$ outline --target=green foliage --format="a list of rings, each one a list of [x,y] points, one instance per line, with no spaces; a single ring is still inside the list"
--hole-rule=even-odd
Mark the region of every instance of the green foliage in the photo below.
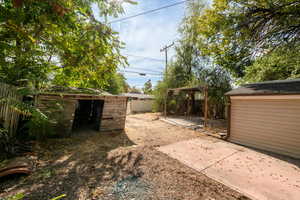
[[[22,193],[18,193],[18,194],[8,197],[2,200],[21,200],[25,198],[25,195]],[[64,195],[61,195],[57,197],[50,199],[53,200],[57,200],[62,199],[66,197],[66,194],[62,194]],[[1,200],[1,197],[0,199]]]
[[[268,49],[288,44],[294,46],[294,47],[298,45],[300,40],[299,41],[300,32],[299,34],[300,27],[298,26],[300,22],[299,16],[300,6],[299,1],[291,0],[249,0],[245,1],[239,0],[231,0],[228,5],[231,17],[237,19],[237,23],[238,27],[236,28],[239,32],[246,33],[246,37],[249,41],[253,42],[254,46],[260,48],[264,49]]]
[[[199,55],[209,57],[213,63],[221,67],[230,71],[232,76],[241,80],[241,82],[261,81],[277,79],[282,79],[298,77],[299,72],[295,64],[295,53],[289,54],[287,52],[295,52],[299,42],[299,17],[300,5],[298,1],[288,0],[228,0],[214,0],[211,6],[202,6],[198,16],[192,18],[188,24],[195,24],[194,29],[196,36],[195,44],[198,45]],[[189,4],[197,8],[196,4],[201,4],[200,0]],[[280,66],[276,66],[279,56],[281,59]],[[258,78],[253,74],[259,71]],[[293,64],[288,60],[293,60]]]
[[[126,84],[126,79],[122,74],[116,73],[114,75],[109,78],[107,85],[104,90],[110,93],[114,94],[118,94],[127,92],[129,87],[127,83]]]
[[[280,80],[288,78],[300,78],[300,62],[299,58],[300,54],[299,48],[292,49],[280,48],[268,54],[269,55],[262,56],[256,59],[252,66],[247,68],[245,72],[245,75],[241,81],[239,82],[244,83],[259,82],[267,80]]]
[[[22,193],[18,193],[18,194],[5,198],[4,200],[21,200],[26,196]]]
[[[155,101],[153,106],[153,110],[156,112],[163,111],[164,107],[164,102],[166,97],[168,86],[166,82],[164,81],[159,81],[155,87],[153,93],[155,97]]]
[[[21,85],[18,81],[26,79],[33,87],[39,88],[51,81],[57,85],[99,88],[104,88],[108,80],[115,72],[117,67],[126,64],[126,58],[120,55],[120,50],[124,45],[119,41],[118,34],[111,29],[106,23],[102,23],[96,20],[93,14],[92,5],[98,5],[100,14],[105,19],[109,16],[124,12],[119,1],[93,0],[80,0],[76,1],[70,0],[61,1],[59,0],[49,1],[17,0],[19,1],[4,0],[0,2],[0,79],[4,82],[16,85]]]
[[[131,87],[129,87],[128,90],[129,93],[132,93],[141,94],[142,92],[140,89],[135,86]]]
[[[50,136],[52,135],[53,131],[51,127],[53,122],[42,112],[36,107],[35,106],[32,100],[24,102],[21,101],[13,98],[5,97],[0,98],[0,103],[4,103],[8,104],[11,109],[16,112],[20,114],[21,118],[19,119],[22,120],[28,121],[27,122],[23,128],[28,129],[29,136],[32,138],[40,140]],[[26,138],[22,129],[17,134],[7,133],[8,137],[8,143],[11,143],[11,146],[15,146],[14,145],[19,138],[18,137],[22,138],[22,139]],[[35,94],[36,92],[20,88],[16,90],[20,94],[27,96],[31,96]],[[8,151],[8,154],[10,154],[9,152],[13,152],[12,151]]]
[[[62,199],[68,196],[65,194],[63,194],[59,196],[51,199],[52,200],[57,200]]]
[[[231,89],[231,79],[229,74],[225,70],[215,63],[210,55],[204,52],[204,50],[207,46],[204,42],[203,38],[199,33],[199,26],[203,25],[199,20],[202,16],[203,11],[206,7],[199,1],[192,1],[188,3],[188,15],[184,18],[179,30],[181,34],[181,38],[178,45],[176,45],[176,51],[175,60],[169,64],[167,73],[164,76],[163,81],[159,82],[154,90],[154,94],[156,98],[154,109],[156,111],[162,111],[168,88],[189,87],[194,87],[200,85],[204,85],[209,87],[209,101],[216,105],[225,105],[225,100],[224,93]],[[168,108],[173,108],[176,106],[174,100],[168,100]],[[177,98],[177,103],[183,102],[187,96],[179,96]]]
[[[209,58],[210,61],[219,66],[221,66],[225,69],[229,70],[234,77],[241,77],[244,75],[244,71],[245,67],[251,64],[251,60],[249,57],[250,53],[251,43],[245,39],[245,33],[242,33],[236,30],[237,28],[238,18],[233,16],[234,9],[231,10],[231,5],[229,1],[221,0],[214,0],[212,6],[202,6],[198,16],[197,16],[191,20],[195,24],[194,28],[196,32],[194,33],[197,35],[195,43],[198,49],[199,56],[205,57]],[[201,1],[197,0],[192,4],[201,4]]]
[[[71,0],[36,1],[32,0],[4,0],[0,2],[0,81],[14,85],[21,86],[22,95],[34,95],[36,90],[43,89],[50,83],[65,86],[88,87],[100,89],[104,89],[109,85],[109,90],[116,90],[112,93],[118,93],[123,90],[122,85],[124,80],[118,75],[116,75],[116,70],[118,66],[126,65],[126,59],[120,53],[120,49],[125,45],[119,40],[118,33],[114,32],[106,22],[107,16],[116,16],[123,11],[121,1],[94,0],[79,0],[75,1]],[[29,129],[30,136],[41,139],[50,134],[52,121],[49,120],[48,116],[33,106],[33,102],[20,103],[7,99],[13,109],[29,119],[26,128]],[[99,8],[99,15],[104,18],[104,22],[97,21],[93,13],[92,5]],[[117,83],[108,85],[108,81]],[[130,3],[134,3],[131,1],[124,1]],[[4,97],[1,101],[5,101]]]
[[[47,138],[54,134],[52,126],[53,125],[47,116],[38,109],[34,109],[34,110],[35,111],[31,112],[31,116],[29,122],[25,125],[28,127],[29,135],[32,139],[33,138],[40,140]]]
[[[144,94],[152,94],[152,86],[151,79],[149,79],[144,85],[143,89],[142,89]]]
[[[204,69],[199,72],[198,73],[199,82],[204,82],[206,86],[208,86],[209,103],[213,105],[217,105],[224,106],[226,102],[226,98],[224,94],[229,91],[231,90],[231,80],[230,76],[227,71],[226,71],[220,67],[214,67]]]

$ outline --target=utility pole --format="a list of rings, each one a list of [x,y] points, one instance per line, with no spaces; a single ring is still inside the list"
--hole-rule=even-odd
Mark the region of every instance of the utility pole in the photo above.
[[[165,75],[167,79],[168,60],[168,49],[174,45],[174,41],[172,44],[164,46],[160,51],[161,52],[163,52],[164,50],[165,54]],[[167,87],[166,99],[165,97],[164,106],[164,116],[166,119],[167,113],[167,103],[168,93],[168,89]]]
[[[165,61],[166,63],[165,70],[167,73],[168,59],[168,49],[174,45],[174,41],[172,44],[168,45],[167,45],[160,50],[160,52],[163,52],[164,50],[165,54]]]

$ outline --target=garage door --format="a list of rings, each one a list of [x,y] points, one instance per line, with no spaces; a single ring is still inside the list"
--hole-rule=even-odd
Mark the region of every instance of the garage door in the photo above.
[[[231,97],[231,127],[229,140],[233,142],[260,149],[269,151],[294,157],[300,158],[300,98],[286,96],[280,97],[272,96],[274,97]]]

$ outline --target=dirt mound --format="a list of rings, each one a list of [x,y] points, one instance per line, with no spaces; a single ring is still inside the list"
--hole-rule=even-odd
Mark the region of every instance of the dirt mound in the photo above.
[[[133,176],[129,176],[117,182],[112,191],[113,196],[117,199],[136,199],[143,200],[150,199],[151,193],[152,193],[151,189],[151,185],[147,182],[139,177]]]
[[[111,164],[113,166],[119,169],[122,173],[122,175],[118,177],[120,178],[124,178],[129,176],[140,177],[142,176],[142,173],[139,167],[139,162],[143,159],[142,150],[134,147],[132,148],[133,147],[129,148],[120,148],[116,150],[112,151],[108,153],[107,159]]]

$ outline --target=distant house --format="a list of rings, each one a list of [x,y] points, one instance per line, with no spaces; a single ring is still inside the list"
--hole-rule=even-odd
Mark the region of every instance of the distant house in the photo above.
[[[300,79],[294,79],[296,80],[273,81],[264,82],[260,83],[248,84],[233,90],[225,94],[230,97],[230,99],[228,139],[233,142],[260,149],[265,150],[298,158],[300,158]]]
[[[129,98],[127,108],[127,114],[140,113],[152,112],[153,105],[154,101],[154,96],[152,95],[143,94],[131,93],[124,93],[120,95],[123,96],[124,96]]]

